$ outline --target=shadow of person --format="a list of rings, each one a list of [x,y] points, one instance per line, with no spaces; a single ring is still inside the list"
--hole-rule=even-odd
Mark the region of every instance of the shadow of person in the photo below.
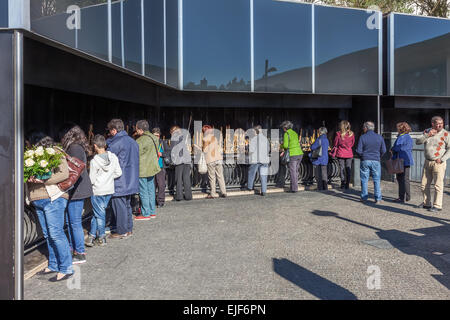
[[[287,259],[279,259],[273,258],[273,269],[277,274],[318,298],[324,300],[357,300],[357,297],[352,292],[296,264]]]
[[[393,247],[408,255],[413,255],[421,257],[430,263],[434,267],[440,271],[443,275],[430,275],[447,288],[450,289],[450,258],[444,260],[441,256],[447,253],[446,257],[450,257],[450,225],[438,218],[425,216],[412,212],[396,208],[383,206],[394,210],[391,211],[422,218],[441,224],[440,226],[411,230],[412,232],[424,234],[421,236],[393,229],[389,230],[385,230],[346,218],[342,217],[337,213],[329,211],[312,210],[311,214],[323,217],[331,217],[375,230],[375,234],[381,239],[388,241]]]

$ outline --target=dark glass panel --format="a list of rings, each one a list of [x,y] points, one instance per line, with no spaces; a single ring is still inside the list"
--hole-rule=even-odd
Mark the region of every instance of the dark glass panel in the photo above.
[[[251,90],[250,79],[250,1],[246,0],[189,0],[184,3],[183,8],[183,74],[184,89],[200,90],[247,91]]]
[[[108,9],[106,4],[102,4],[86,7],[81,9],[81,27],[78,31],[78,49],[86,52],[108,61]]]
[[[270,0],[255,0],[254,5],[254,56],[255,78],[255,91],[282,92],[312,92],[312,42],[311,5],[297,3],[281,2]]]
[[[151,1],[144,1],[144,22],[145,56],[145,75],[160,82],[164,83],[164,8],[164,0],[153,0]]]
[[[0,0],[0,28],[7,28],[8,26],[8,0]]]
[[[121,21],[122,1],[112,2],[112,11],[111,15],[112,23],[112,62],[117,65],[122,66],[122,57],[123,59],[122,50],[122,26]]]
[[[395,50],[394,55],[395,83],[394,90],[397,95],[449,96],[450,96],[450,26],[450,20],[406,15],[394,15],[394,44]]]
[[[141,28],[142,30],[141,21],[141,0],[127,0],[123,2],[123,18],[124,42],[125,68],[129,69],[138,73],[142,73],[142,49]]]
[[[349,9],[321,6],[315,6],[315,61],[316,93],[355,94],[379,94],[379,88],[379,43],[379,30],[375,28],[369,28],[373,15],[379,13],[370,13],[364,10]]]
[[[178,82],[179,63],[178,60],[178,0],[166,0],[166,57],[167,71],[166,69],[167,77],[167,84],[173,87],[179,87]]]

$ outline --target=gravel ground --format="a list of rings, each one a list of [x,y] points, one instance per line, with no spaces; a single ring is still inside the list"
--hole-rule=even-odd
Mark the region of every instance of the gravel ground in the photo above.
[[[372,198],[368,204],[360,203],[357,189],[347,193],[336,190],[324,192],[306,191],[295,194],[277,193],[266,196],[242,196],[211,200],[196,200],[188,202],[171,202],[158,211],[158,217],[149,221],[136,221],[133,237],[126,239],[109,241],[106,247],[88,248],[86,264],[75,266],[78,275],[73,282],[50,283],[47,276],[35,276],[25,282],[25,299],[277,299],[450,299],[450,189],[446,190],[443,211],[437,214],[413,207],[422,201],[418,185],[412,186],[413,200],[405,205],[393,203],[397,190],[395,183],[383,182],[382,186],[385,202],[375,205]],[[363,241],[381,240],[377,247]]]

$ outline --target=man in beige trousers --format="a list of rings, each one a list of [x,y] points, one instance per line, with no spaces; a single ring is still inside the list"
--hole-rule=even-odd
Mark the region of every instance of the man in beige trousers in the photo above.
[[[425,154],[425,161],[423,171],[422,182],[421,187],[423,195],[423,202],[417,207],[422,208],[426,208],[432,212],[437,212],[442,210],[444,182],[447,161],[450,157],[450,133],[444,129],[444,122],[442,118],[438,116],[432,117],[432,128],[424,131],[423,135],[416,140],[416,145],[424,144]],[[434,179],[435,183],[435,193],[433,206],[431,204],[431,185]]]
[[[216,177],[219,183],[220,195],[222,197],[226,197],[226,189],[223,172],[223,155],[221,146],[218,139],[220,139],[220,133],[218,130],[214,130],[211,126],[207,125],[202,126],[203,136],[203,151],[205,154],[205,158],[207,166],[208,174],[209,181],[211,189],[211,193],[206,197],[209,199],[217,198],[218,196],[216,190]],[[213,133],[217,133],[218,137]]]

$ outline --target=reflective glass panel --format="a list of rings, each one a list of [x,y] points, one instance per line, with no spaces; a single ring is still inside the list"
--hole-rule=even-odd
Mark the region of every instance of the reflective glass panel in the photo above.
[[[30,2],[30,8],[31,30],[51,39],[75,48],[76,42],[76,25],[77,21],[81,22],[80,20],[79,12],[70,7],[72,5],[77,5],[77,1],[72,1],[56,0],[51,2],[44,0],[34,0]]]
[[[122,57],[123,59],[122,50],[122,27],[121,20],[123,5],[123,1],[112,2],[112,14],[111,12],[112,18],[112,62],[117,65],[123,66]]]
[[[123,26],[124,48],[125,68],[129,69],[138,73],[141,73],[142,60],[141,21],[141,0],[127,0],[123,2]]]
[[[394,90],[396,95],[450,96],[450,20],[406,15],[396,15],[394,17],[394,67],[395,71],[394,76]]]
[[[255,79],[255,91],[282,92],[312,92],[312,42],[311,5],[297,3],[281,2],[270,0],[255,0],[254,5],[254,57]]]
[[[250,91],[251,87],[250,82],[251,78],[250,73],[250,0],[188,0],[183,2],[183,74],[184,89],[193,90]]]
[[[160,82],[164,83],[164,0],[154,0],[150,1],[144,1],[144,24],[145,58],[145,75]]]
[[[179,70],[178,53],[178,0],[166,0],[166,61],[167,67],[166,71],[167,75],[167,84],[173,87],[178,87],[178,74]]]
[[[0,28],[4,28],[8,27],[8,0],[0,0]]]
[[[379,64],[378,53],[379,31],[374,23],[374,17],[379,13],[370,13],[364,10],[351,9],[320,6],[315,6],[315,79],[316,93],[355,94],[379,94],[379,88]]]
[[[78,31],[77,38],[78,36],[77,48],[105,60],[108,60],[108,11],[107,4],[102,4],[90,6],[81,9],[81,27]]]

